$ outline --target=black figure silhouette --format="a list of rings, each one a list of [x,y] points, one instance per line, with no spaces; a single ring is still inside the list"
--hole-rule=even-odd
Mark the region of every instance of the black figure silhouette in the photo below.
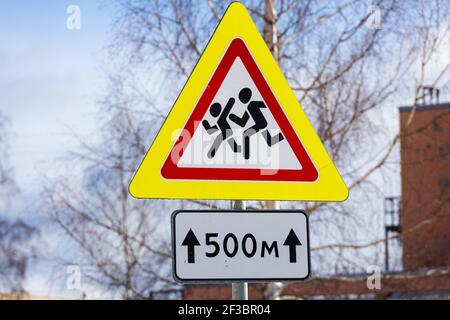
[[[213,134],[218,130],[220,130],[220,134],[216,137],[208,153],[208,157],[212,159],[214,157],[222,142],[227,141],[230,146],[235,153],[241,152],[241,147],[237,145],[237,144],[233,137],[231,137],[233,133],[230,126],[228,122],[228,116],[235,102],[235,98],[230,98],[222,112],[222,106],[218,103],[213,103],[210,107],[209,112],[214,118],[218,118],[217,124],[211,126],[206,119],[201,122],[209,135]]]
[[[267,107],[263,101],[251,101],[252,93],[251,89],[247,88],[243,88],[239,94],[239,100],[244,104],[246,104],[250,101],[247,107],[247,109],[244,114],[240,117],[236,116],[235,114],[231,114],[229,117],[231,121],[232,121],[241,127],[245,127],[250,117],[254,120],[255,124],[249,128],[244,131],[243,136],[244,156],[245,160],[250,158],[250,137],[264,129],[266,129],[261,132],[267,143],[269,147],[283,140],[284,138],[281,132],[274,136],[271,136],[268,130],[266,128],[268,124],[261,110],[262,109]]]

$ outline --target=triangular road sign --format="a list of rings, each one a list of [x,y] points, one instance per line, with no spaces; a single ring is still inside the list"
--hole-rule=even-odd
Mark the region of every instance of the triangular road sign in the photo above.
[[[337,170],[303,111],[291,89],[244,6],[235,2],[230,5],[147,154],[130,185],[130,193],[138,198],[223,199],[342,201],[348,197],[348,191]]]

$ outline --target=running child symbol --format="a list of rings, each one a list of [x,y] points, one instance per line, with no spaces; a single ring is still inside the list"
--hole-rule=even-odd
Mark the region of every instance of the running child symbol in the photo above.
[[[261,110],[262,109],[267,107],[263,101],[251,101],[252,93],[251,89],[247,88],[243,88],[239,94],[239,100],[244,104],[248,104],[247,109],[241,117],[236,116],[235,114],[230,114],[229,119],[241,127],[244,128],[247,124],[250,117],[254,120],[254,125],[244,130],[243,136],[244,158],[249,160],[250,156],[250,137],[260,131],[269,147],[283,140],[284,138],[281,132],[271,137],[268,129],[266,129],[268,124]]]
[[[235,153],[241,152],[241,146],[238,146],[234,138],[232,137],[233,133],[230,126],[228,122],[228,117],[233,106],[235,102],[235,98],[230,98],[227,103],[223,110],[221,104],[216,102],[211,105],[209,111],[214,118],[218,118],[217,123],[211,127],[207,120],[203,120],[202,123],[207,133],[211,135],[220,129],[220,134],[216,137],[207,155],[210,159],[214,158],[217,151],[221,144],[226,140],[230,146]]]

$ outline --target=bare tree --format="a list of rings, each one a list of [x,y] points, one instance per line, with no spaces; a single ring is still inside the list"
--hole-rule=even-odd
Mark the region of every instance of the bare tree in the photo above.
[[[427,62],[449,33],[448,19],[449,7],[447,1],[432,1],[425,5],[419,2],[388,0],[383,1],[345,0],[334,2],[316,1],[254,0],[245,4],[260,29],[269,48],[285,74],[331,156],[343,175],[351,193],[350,200],[343,204],[283,202],[284,207],[305,207],[312,216],[314,249],[313,259],[321,262],[316,272],[322,274],[363,271],[368,264],[377,263],[380,258],[377,247],[380,234],[380,217],[373,211],[384,192],[376,182],[385,176],[389,161],[395,153],[400,136],[385,129],[384,116],[395,103],[399,93],[416,93],[411,104],[417,105],[419,95],[415,88],[423,85]],[[174,207],[174,202],[154,201],[135,201],[127,194],[127,186],[133,172],[145,153],[151,141],[228,5],[227,1],[157,1],[116,0],[115,36],[110,47],[111,56],[122,62],[121,77],[113,77],[109,98],[104,101],[104,135],[100,143],[85,145],[77,157],[84,166],[83,181],[75,187],[65,179],[47,193],[52,217],[81,248],[87,260],[101,274],[95,280],[109,287],[120,288],[124,297],[149,297],[151,292],[177,289],[170,276],[168,223],[166,207]],[[226,202],[189,201],[178,205],[217,207],[225,206]],[[251,201],[249,207],[271,207],[272,203]],[[421,67],[419,74],[411,74],[418,61]],[[417,79],[415,83],[407,82],[408,76]],[[268,296],[274,296],[272,288],[267,288]],[[368,241],[374,245],[361,244]]]
[[[138,160],[145,150],[144,130],[150,126],[148,122],[130,113],[129,105],[134,103],[133,98],[126,94],[123,81],[117,79],[111,79],[110,95],[102,102],[102,113],[109,115],[99,127],[102,143],[80,141],[81,149],[70,154],[70,172],[59,180],[51,182],[44,192],[44,210],[76,245],[71,247],[75,255],[65,257],[62,263],[79,266],[84,279],[89,283],[108,290],[110,297],[119,297],[127,299],[151,299],[161,297],[177,296],[179,290],[177,284],[171,279],[170,254],[170,245],[166,240],[169,222],[165,202],[157,203],[149,201],[138,201],[130,196],[128,189],[131,173],[138,164]],[[79,177],[75,181],[71,181],[66,177]],[[90,287],[85,287],[80,289],[85,293]]]
[[[31,240],[38,235],[37,229],[21,220],[8,217],[8,212],[12,198],[18,189],[12,176],[12,170],[9,164],[8,157],[8,138],[9,136],[7,132],[8,122],[7,118],[0,114],[0,291],[9,292],[21,294],[26,292],[23,285],[30,260],[36,258],[36,249]]]
[[[7,118],[1,114],[0,115],[0,171],[0,197],[3,201],[7,201],[11,196],[16,189],[17,191],[17,187],[15,183],[11,174],[11,170],[8,159],[8,141],[9,137],[7,127],[9,124]],[[0,208],[4,208],[6,204]]]

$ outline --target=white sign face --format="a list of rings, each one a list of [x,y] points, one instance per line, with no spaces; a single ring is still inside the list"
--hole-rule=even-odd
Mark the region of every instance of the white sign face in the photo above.
[[[267,211],[199,211],[183,210],[173,212],[172,219],[173,273],[175,279],[180,282],[220,282],[243,281],[295,281],[308,279],[310,269],[308,216],[302,211],[285,211],[281,210]]]
[[[240,58],[237,57],[216,94],[209,110],[205,115],[178,163],[178,167],[219,168],[245,168],[268,169],[282,169],[301,170],[302,167],[264,100]],[[217,107],[217,113],[213,110]],[[248,141],[244,140],[247,135]]]

